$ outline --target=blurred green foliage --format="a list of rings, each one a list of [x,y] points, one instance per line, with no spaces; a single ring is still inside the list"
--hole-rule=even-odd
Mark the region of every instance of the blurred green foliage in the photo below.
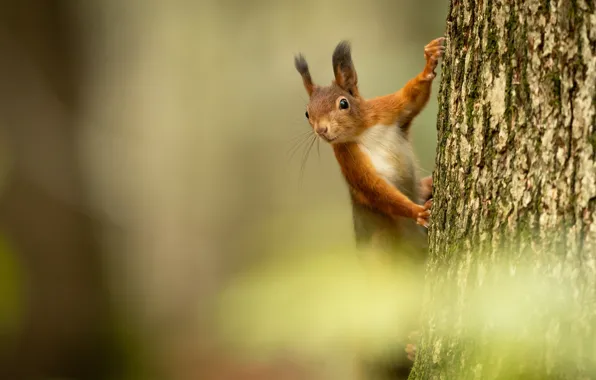
[[[409,309],[416,300],[411,298],[411,289],[424,286],[422,277],[416,277],[407,265],[359,258],[358,253],[346,246],[309,252],[291,259],[273,258],[240,276],[220,295],[220,327],[224,337],[234,346],[243,348],[250,357],[273,356],[282,349],[303,355],[323,358],[343,355],[344,359],[355,357],[379,357],[391,349],[394,355],[403,351],[404,347],[396,347],[396,342],[404,342],[410,331],[403,330],[419,317]],[[596,358],[592,346],[594,335],[584,331],[594,331],[596,325],[583,330],[572,327],[579,321],[586,323],[591,312],[575,301],[577,284],[562,283],[556,278],[541,275],[530,265],[513,267],[492,262],[477,264],[485,267],[475,282],[466,284],[466,277],[456,276],[446,270],[439,275],[443,280],[437,294],[430,295],[425,314],[432,317],[431,330],[425,332],[434,336],[433,343],[426,346],[418,355],[430,355],[435,364],[449,369],[457,379],[482,373],[484,377],[501,379],[546,378],[567,372],[579,363],[590,371],[596,368]],[[469,365],[460,365],[458,349],[473,347]],[[419,328],[428,328],[425,321]],[[580,346],[583,354],[577,356]]]

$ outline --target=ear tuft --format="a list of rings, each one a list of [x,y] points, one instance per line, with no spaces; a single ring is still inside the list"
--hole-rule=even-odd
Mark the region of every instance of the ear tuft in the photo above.
[[[308,64],[305,58],[302,54],[297,54],[299,55],[296,55],[294,60],[295,66],[298,72],[302,75],[310,75],[309,73],[309,69]]]
[[[295,55],[294,61],[295,67],[302,77],[304,86],[309,96],[312,94],[314,87],[307,62],[305,58],[302,54]]]
[[[335,78],[335,82],[342,88],[354,96],[359,96],[359,93],[357,85],[357,74],[351,56],[351,45],[349,41],[343,40],[336,47],[332,57],[332,61]]]
[[[351,45],[349,41],[343,40],[336,47],[333,54],[332,59],[334,69],[335,71],[338,67],[342,69],[352,66],[351,49]]]

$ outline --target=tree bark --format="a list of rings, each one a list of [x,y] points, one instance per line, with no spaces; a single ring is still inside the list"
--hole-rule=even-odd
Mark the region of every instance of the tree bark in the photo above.
[[[439,94],[438,149],[434,174],[434,200],[429,238],[431,247],[427,276],[424,323],[412,379],[583,378],[596,376],[594,359],[596,308],[596,100],[596,14],[594,0],[451,0],[447,24],[447,48]],[[494,313],[506,305],[515,316],[503,335],[503,320]],[[476,307],[493,303],[492,312],[484,313]],[[501,293],[482,293],[489,288]]]

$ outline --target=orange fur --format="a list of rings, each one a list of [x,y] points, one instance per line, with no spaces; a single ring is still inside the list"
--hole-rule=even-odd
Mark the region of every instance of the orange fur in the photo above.
[[[335,155],[350,189],[352,201],[395,219],[401,217],[411,218],[425,226],[429,215],[429,202],[423,206],[416,203],[396,187],[378,174],[371,160],[359,147],[358,139],[366,130],[375,126],[384,126],[388,128],[399,126],[407,140],[409,128],[413,119],[417,116],[428,102],[437,64],[444,50],[442,37],[428,44],[425,48],[426,65],[420,74],[408,81],[403,88],[394,93],[366,100],[358,93],[357,76],[351,56],[349,44],[345,41],[338,44],[333,55],[333,66],[335,79],[329,87],[313,86],[306,62],[301,55],[296,59],[296,67],[302,76],[310,101],[307,107],[307,116],[310,124],[317,134],[333,145]],[[428,188],[433,185],[427,181],[419,186],[429,194]],[[340,101],[348,102],[349,106],[345,109],[340,107]],[[413,170],[408,167],[398,169],[409,171]]]
[[[340,165],[343,174],[349,186],[354,201],[373,209],[380,211],[385,214],[394,217],[404,216],[416,219],[419,213],[423,212],[424,208],[412,201],[396,188],[391,185],[376,174],[371,164],[369,159],[361,150],[356,143],[333,144],[335,156]]]
[[[378,97],[371,99],[366,102],[366,118],[365,122],[368,127],[379,124],[388,125],[395,125],[396,123],[403,129],[407,131],[413,119],[417,116],[427,103],[430,97],[432,81],[423,79],[422,74],[407,82],[405,86],[396,93]]]
[[[367,100],[361,96],[357,84],[358,78],[351,57],[349,44],[344,41],[337,45],[332,58],[335,80],[328,87],[313,86],[306,62],[302,56],[297,59],[296,67],[301,75],[310,98],[307,108],[306,116],[315,133],[331,144],[351,194],[354,229],[357,245],[365,245],[392,255],[396,252],[417,262],[427,256],[426,235],[417,224],[427,226],[432,194],[432,176],[418,182],[414,160],[408,134],[412,120],[419,114],[428,102],[438,60],[444,54],[443,38],[432,41],[425,48],[426,65],[420,74],[410,80],[397,92]],[[410,344],[407,348],[408,358],[413,361],[416,347]],[[415,202],[421,201],[426,202],[423,206]],[[411,365],[404,365],[408,371]]]

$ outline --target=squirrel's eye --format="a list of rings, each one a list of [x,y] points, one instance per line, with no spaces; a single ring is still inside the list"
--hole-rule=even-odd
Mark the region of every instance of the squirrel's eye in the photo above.
[[[349,105],[348,101],[344,98],[345,99],[341,99],[339,103],[339,108],[342,109],[346,109],[350,106]]]
[[[308,120],[309,117],[309,114],[306,110],[305,115],[305,116]]]

